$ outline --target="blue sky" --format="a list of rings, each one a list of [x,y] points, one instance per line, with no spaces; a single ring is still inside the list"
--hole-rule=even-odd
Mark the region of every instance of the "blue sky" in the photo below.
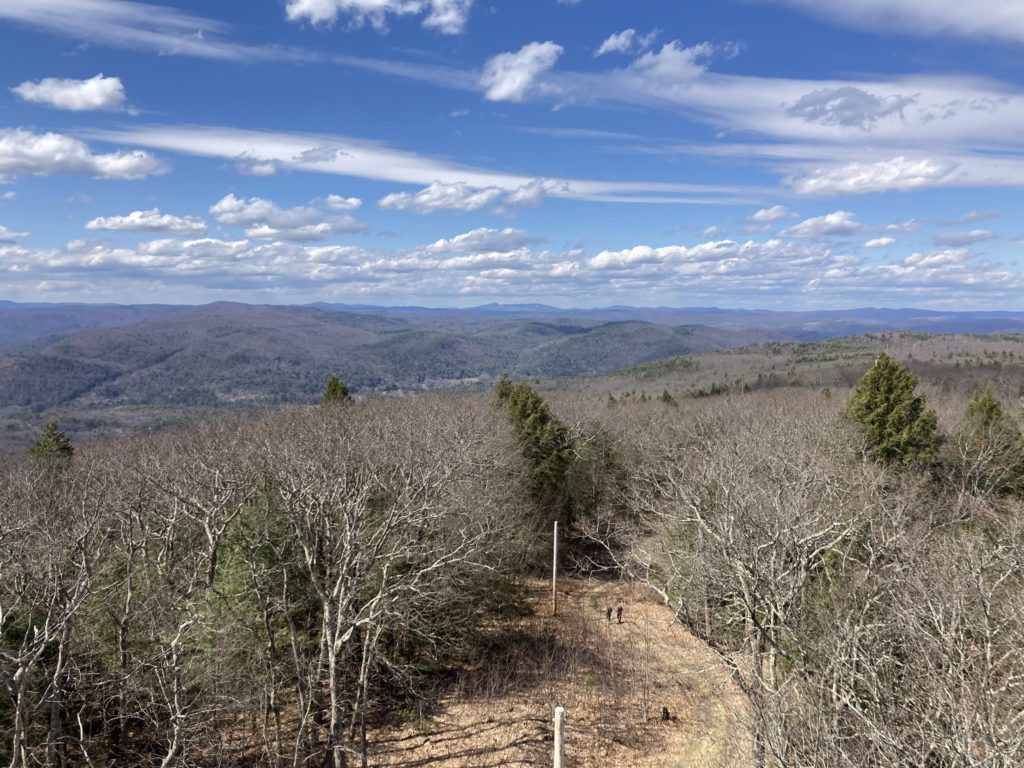
[[[1024,309],[1021,203],[1024,184],[1024,5],[999,0],[717,0],[622,2],[618,0],[270,0],[145,3],[122,0],[2,0],[0,21],[0,299],[27,301],[358,303],[445,305],[537,301],[572,307],[613,304],[787,308],[914,306],[953,309]]]

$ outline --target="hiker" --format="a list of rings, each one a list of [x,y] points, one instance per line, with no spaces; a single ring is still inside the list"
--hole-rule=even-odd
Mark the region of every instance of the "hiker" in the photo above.
[[[612,608],[607,606],[606,611],[606,621],[610,626],[612,614]]]
[[[621,605],[617,607],[616,615],[617,613],[617,623],[622,624],[623,611],[623,607]]]

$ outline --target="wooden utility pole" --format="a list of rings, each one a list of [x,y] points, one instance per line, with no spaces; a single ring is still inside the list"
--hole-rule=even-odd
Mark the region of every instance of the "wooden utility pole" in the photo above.
[[[554,523],[553,548],[552,575],[552,612],[553,616],[557,615],[557,585],[558,563],[558,523],[557,519]]]
[[[563,768],[564,752],[564,733],[565,709],[561,706],[556,706],[554,714],[554,743],[553,768]]]

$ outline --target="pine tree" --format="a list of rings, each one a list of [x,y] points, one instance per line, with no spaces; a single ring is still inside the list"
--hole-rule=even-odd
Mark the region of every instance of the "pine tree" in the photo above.
[[[984,389],[980,390],[973,396],[966,409],[966,419],[967,427],[973,432],[980,432],[1007,427],[1011,424],[1000,403],[991,390],[991,385],[987,385]]]
[[[925,397],[914,394],[918,379],[886,353],[880,353],[873,366],[860,380],[848,404],[848,413],[864,433],[870,454],[875,458],[899,468],[926,463],[935,458],[941,441],[937,429],[936,413],[925,408]]]
[[[1024,434],[1015,419],[1005,411],[989,385],[975,394],[967,406],[963,430],[957,438],[961,456],[969,461],[971,479],[976,486],[988,492],[1000,494],[1024,494]]]
[[[29,453],[33,460],[40,462],[55,460],[64,461],[68,460],[72,457],[74,449],[70,441],[63,432],[58,429],[56,419],[51,417],[41,435],[34,445],[30,449]]]
[[[332,376],[327,385],[322,400],[322,405],[326,406],[341,403],[346,403],[351,401],[351,396],[347,387],[337,376]]]

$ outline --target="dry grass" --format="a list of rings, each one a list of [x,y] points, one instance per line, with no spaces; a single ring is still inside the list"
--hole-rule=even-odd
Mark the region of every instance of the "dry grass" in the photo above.
[[[378,730],[372,734],[370,765],[410,768],[427,765],[448,768],[551,765],[551,714],[558,703],[567,709],[566,754],[568,767],[620,766],[627,768],[731,768],[750,765],[742,696],[711,652],[673,621],[670,612],[637,586],[595,581],[571,581],[561,585],[559,617],[550,617],[549,590],[540,581],[533,586],[536,615],[523,620],[516,634],[497,639],[491,653],[473,668],[464,671],[432,717]],[[623,624],[605,622],[605,607],[624,607]],[[663,706],[668,708],[671,720],[661,720]]]

